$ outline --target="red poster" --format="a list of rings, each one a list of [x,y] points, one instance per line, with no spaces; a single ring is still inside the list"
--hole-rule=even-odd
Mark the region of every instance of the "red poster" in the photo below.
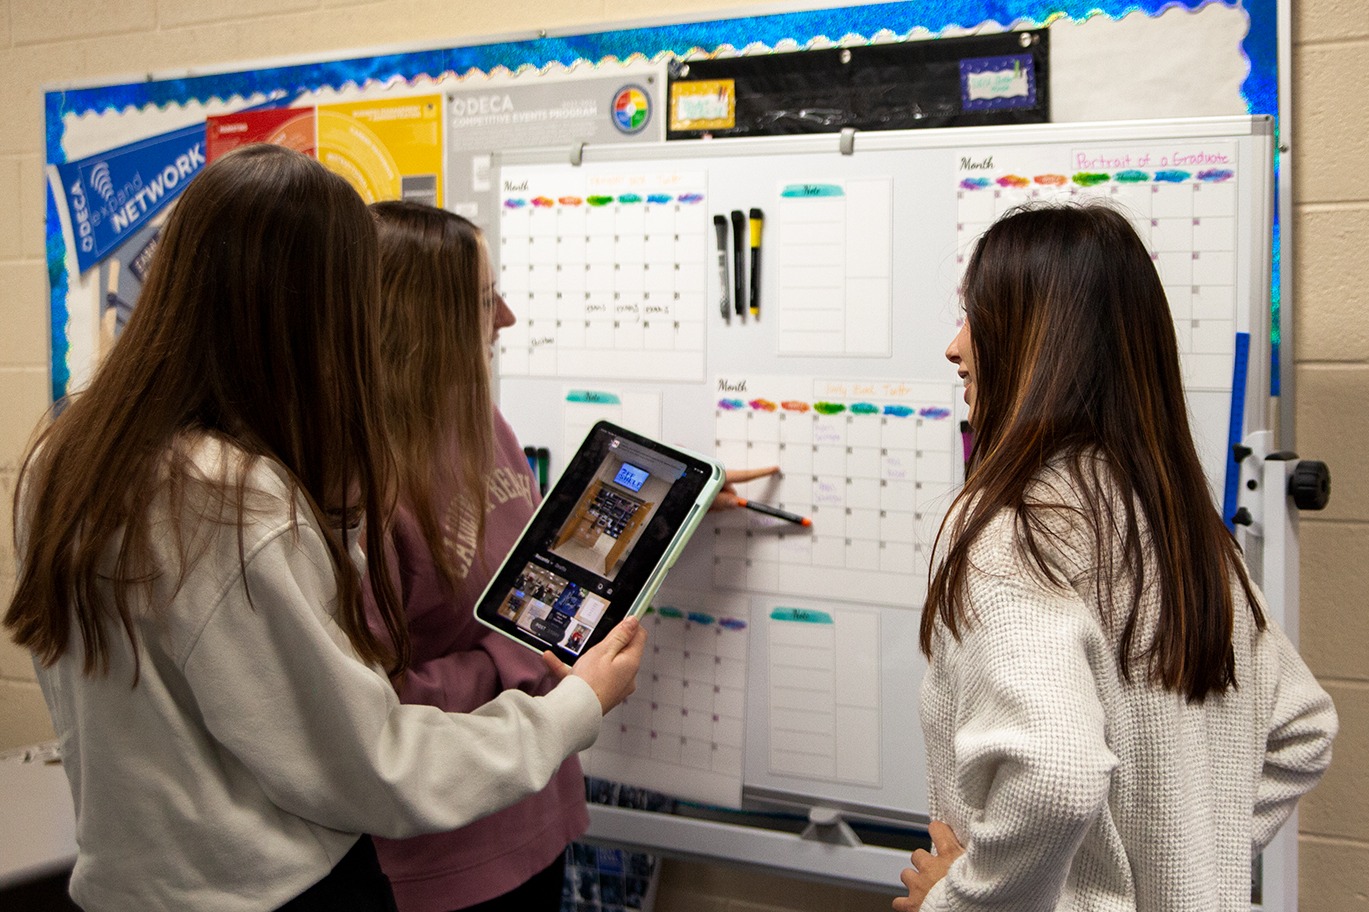
[[[206,120],[206,160],[211,161],[232,149],[249,143],[264,142],[285,146],[316,158],[316,136],[314,107],[255,110],[211,117]]]

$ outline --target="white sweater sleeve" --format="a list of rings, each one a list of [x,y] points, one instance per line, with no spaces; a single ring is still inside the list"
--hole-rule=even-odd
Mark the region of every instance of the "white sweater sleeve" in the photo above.
[[[1107,801],[1110,774],[1118,762],[1106,742],[1104,710],[1096,695],[1095,663],[1110,661],[1106,645],[1090,621],[1087,607],[1072,591],[1051,589],[1025,572],[996,570],[993,574],[971,569],[970,600],[975,615],[958,644],[943,636],[940,648],[955,650],[958,687],[944,698],[955,703],[940,710],[954,714],[953,777],[970,810],[956,834],[966,850],[925,899],[923,912],[1001,910],[1024,912],[1055,909],[1075,852]]]
[[[567,756],[592,744],[598,732],[602,709],[591,687],[572,675],[544,698],[510,690],[471,714],[448,714],[430,706],[401,705],[385,677],[359,660],[330,616],[336,594],[331,568],[318,534],[307,527],[270,536],[246,556],[250,605],[239,580],[229,587],[184,658],[183,668],[209,733],[254,777],[271,801],[286,812],[333,829],[395,837],[459,827],[543,788]]]
[[[1252,829],[1252,856],[1265,847],[1291,813],[1298,799],[1317,783],[1331,762],[1331,745],[1337,731],[1338,719],[1329,695],[1321,688],[1283,631],[1272,622],[1259,639],[1260,660],[1270,664],[1275,675],[1272,710],[1269,720],[1262,771],[1256,783]]]

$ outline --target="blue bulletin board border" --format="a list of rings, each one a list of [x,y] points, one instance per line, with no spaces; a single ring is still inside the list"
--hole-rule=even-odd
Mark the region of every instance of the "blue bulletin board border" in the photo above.
[[[50,91],[44,99],[47,164],[65,164],[64,134],[67,117],[233,98],[292,97],[305,92],[423,77],[461,76],[636,59],[689,58],[735,49],[795,50],[823,44],[847,44],[936,36],[953,27],[971,28],[990,21],[1009,27],[1044,27],[1060,17],[1082,20],[1101,15],[1117,20],[1137,11],[1153,17],[1175,6],[1193,11],[1215,4],[1247,11],[1250,25],[1242,46],[1251,67],[1241,89],[1250,114],[1278,115],[1278,0],[1018,0],[907,0],[866,5],[646,26],[495,42],[453,48],[399,52],[339,60]],[[52,391],[54,402],[65,396],[70,375],[68,365],[66,252],[55,200],[48,188],[46,237],[52,326]],[[1274,263],[1274,394],[1278,394],[1278,258]]]

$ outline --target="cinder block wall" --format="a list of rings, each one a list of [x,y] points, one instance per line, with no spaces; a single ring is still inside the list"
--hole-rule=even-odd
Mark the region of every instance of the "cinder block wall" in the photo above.
[[[1342,726],[1332,767],[1323,783],[1301,804],[1300,905],[1305,910],[1369,910],[1369,451],[1369,259],[1369,187],[1351,177],[1369,168],[1369,115],[1350,82],[1369,65],[1369,21],[1356,0],[1298,0],[1293,6],[1294,189],[1295,343],[1297,449],[1301,456],[1326,460],[1333,471],[1333,497],[1326,512],[1304,516],[1301,531],[1301,651],[1337,704]]]
[[[1369,267],[1363,252],[1369,240],[1369,193],[1361,177],[1369,161],[1369,115],[1358,88],[1369,65],[1369,25],[1357,0],[1302,0],[1294,4],[1295,204],[1291,219],[1296,241],[1295,346],[1284,360],[1296,371],[1299,452],[1331,463],[1335,482],[1331,508],[1303,521],[1302,649],[1337,702],[1344,725],[1329,778],[1302,806],[1301,907],[1320,912],[1369,911],[1369,582],[1369,380]],[[538,4],[451,3],[433,0],[238,0],[231,4],[181,0],[110,0],[96,5],[68,0],[0,0],[0,119],[0,200],[8,200],[0,219],[0,494],[6,505],[0,530],[0,604],[6,604],[14,582],[8,506],[21,453],[47,401],[48,330],[43,256],[42,89],[59,84],[112,82],[175,69],[203,69],[266,58],[321,56],[385,46],[459,44],[462,38],[532,29],[582,26],[756,6],[727,0],[539,0]],[[888,909],[887,896],[801,884],[710,865],[670,863],[665,868],[658,908],[663,912],[859,912]],[[0,642],[0,750],[47,739],[53,735],[26,655]]]

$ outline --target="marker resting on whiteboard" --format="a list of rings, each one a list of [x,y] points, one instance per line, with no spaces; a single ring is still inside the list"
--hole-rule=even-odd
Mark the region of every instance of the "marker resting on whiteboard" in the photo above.
[[[763,211],[758,208],[751,208],[749,213],[750,219],[750,238],[751,258],[750,281],[750,311],[753,318],[759,318],[761,237],[763,228]]]
[[[742,507],[805,527],[812,527],[812,518],[805,517],[765,504],[737,497],[737,504]]]
[[[538,463],[538,481],[540,494],[545,496],[548,486],[549,463],[550,461],[549,449],[545,447],[539,447],[535,449]]]
[[[736,314],[740,317],[745,316],[747,290],[745,274],[746,215],[740,210],[732,210],[730,214],[733,232],[732,244],[733,248],[734,304]]]
[[[719,281],[719,303],[721,315],[726,322],[730,322],[731,303],[729,293],[729,280],[727,263],[728,223],[726,216],[719,214],[713,217],[716,236],[718,277]]]

